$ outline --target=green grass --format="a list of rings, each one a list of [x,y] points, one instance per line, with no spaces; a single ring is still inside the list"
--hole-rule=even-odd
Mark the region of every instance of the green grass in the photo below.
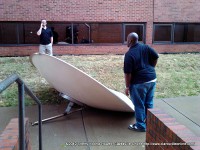
[[[157,70],[158,82],[157,86],[156,97],[161,98],[171,97],[184,96],[188,96],[199,95],[200,93],[200,54],[184,54],[176,55],[178,54],[174,55],[161,55],[158,65],[156,69]]]
[[[169,54],[167,55],[161,54],[156,68],[158,81],[155,96],[157,98],[164,98],[184,96],[192,96],[200,94],[200,53],[196,54]],[[123,59],[123,55],[83,55],[79,56],[67,55],[65,56],[57,56],[60,58],[75,66],[88,74],[106,86],[117,91],[124,92],[124,88]],[[17,73],[27,85],[42,102],[43,104],[50,103],[58,103],[63,99],[57,94],[59,94],[56,90],[50,87],[46,81],[32,65],[29,60],[29,57],[0,57],[0,66],[1,70],[0,77],[0,81],[4,79],[13,73]],[[0,94],[0,106],[14,106],[18,104],[17,95],[17,84],[14,84],[6,90]],[[34,104],[32,100],[26,95],[26,105],[30,105]]]

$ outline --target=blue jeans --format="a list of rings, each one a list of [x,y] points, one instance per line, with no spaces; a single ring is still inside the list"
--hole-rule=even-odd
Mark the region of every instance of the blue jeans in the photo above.
[[[154,94],[156,86],[156,82],[149,82],[151,83],[134,84],[133,83],[130,87],[130,93],[131,99],[135,107],[135,108],[136,126],[141,129],[146,129],[146,117],[147,109],[149,108],[153,108],[153,102]]]

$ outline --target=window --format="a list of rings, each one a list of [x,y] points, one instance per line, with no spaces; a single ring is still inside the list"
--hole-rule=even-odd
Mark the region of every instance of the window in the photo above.
[[[40,23],[24,23],[23,26],[23,30],[20,31],[20,34],[23,34],[24,42],[22,43],[19,44],[39,44],[39,38],[37,34],[36,34],[40,27]]]
[[[58,44],[78,44],[97,43],[123,43],[121,42],[122,32],[122,24],[118,23],[115,24],[111,23],[77,23],[67,24],[63,23],[63,24],[54,23],[50,23],[49,26],[54,27],[54,29],[58,34]]]
[[[124,43],[128,42],[127,41],[127,37],[129,33],[134,32],[138,34],[139,38],[138,40],[141,42],[145,43],[145,41],[144,36],[145,38],[144,33],[144,24],[124,24],[124,34],[125,32],[124,37]]]
[[[77,43],[76,38],[77,40],[77,35],[76,35],[77,31],[77,25],[74,25],[70,23],[61,22],[61,23],[54,22],[50,22],[49,21],[48,26],[51,27],[54,37],[54,44],[68,44]],[[74,35],[75,35],[75,36],[71,36]],[[73,34],[72,32],[73,30]]]
[[[23,26],[21,24],[13,23],[1,23],[0,26],[0,44],[18,44],[23,43],[23,32],[22,34],[18,34],[23,30]]]
[[[156,43],[192,43],[196,43],[200,42],[200,24],[188,23],[175,23],[171,24],[154,24],[154,29],[153,42]]]
[[[174,42],[200,42],[200,25],[196,24],[175,24],[174,33]]]
[[[172,25],[168,24],[164,25],[162,24],[158,24],[160,25],[154,25],[154,38],[153,36],[154,42],[170,43],[172,40]]]
[[[128,23],[130,24],[116,23],[79,23],[57,22],[53,22],[47,21],[47,26],[51,28],[54,36],[54,44],[76,44],[99,43],[125,43],[127,39],[128,34],[132,32],[136,32],[139,36],[139,41],[144,42],[145,37],[144,32],[145,34],[144,24],[134,24]],[[39,38],[36,34],[40,27],[40,23],[39,21],[37,22],[0,22],[0,44],[39,44]]]
[[[91,24],[91,38],[93,43],[122,43],[122,24],[118,23],[109,23],[111,24],[107,23],[98,23],[94,24]]]

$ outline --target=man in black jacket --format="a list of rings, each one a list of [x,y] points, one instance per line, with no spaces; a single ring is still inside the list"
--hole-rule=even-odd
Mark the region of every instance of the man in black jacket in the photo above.
[[[128,35],[127,40],[127,45],[129,48],[128,52],[125,54],[124,63],[124,68],[125,80],[126,86],[125,93],[127,96],[130,94],[131,99],[135,107],[135,111],[136,123],[134,124],[129,125],[129,129],[136,131],[145,132],[146,130],[146,113],[148,108],[153,108],[153,99],[156,86],[156,76],[155,67],[157,63],[158,55],[155,51],[155,50],[150,47],[147,45],[142,44],[138,43],[138,35],[134,32],[133,32]]]
[[[53,38],[53,34],[50,27],[49,29],[47,26],[47,21],[43,19],[41,22],[41,24],[40,28],[37,33],[38,36],[40,36],[40,41],[39,52],[40,54],[44,54],[46,53],[52,56],[53,54],[52,50]]]

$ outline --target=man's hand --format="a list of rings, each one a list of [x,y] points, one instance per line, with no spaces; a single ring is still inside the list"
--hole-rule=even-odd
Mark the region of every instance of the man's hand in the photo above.
[[[126,96],[129,96],[129,91],[130,93],[129,88],[125,88],[125,92]]]
[[[130,93],[130,92],[129,88],[131,83],[131,74],[130,73],[128,74],[125,73],[124,75],[125,79],[125,87],[126,85],[125,93],[128,97]]]
[[[42,30],[43,27],[43,23],[41,21],[41,25],[40,27]]]
[[[37,35],[40,36],[42,31],[43,25],[42,21],[40,27],[41,28],[37,31]]]

